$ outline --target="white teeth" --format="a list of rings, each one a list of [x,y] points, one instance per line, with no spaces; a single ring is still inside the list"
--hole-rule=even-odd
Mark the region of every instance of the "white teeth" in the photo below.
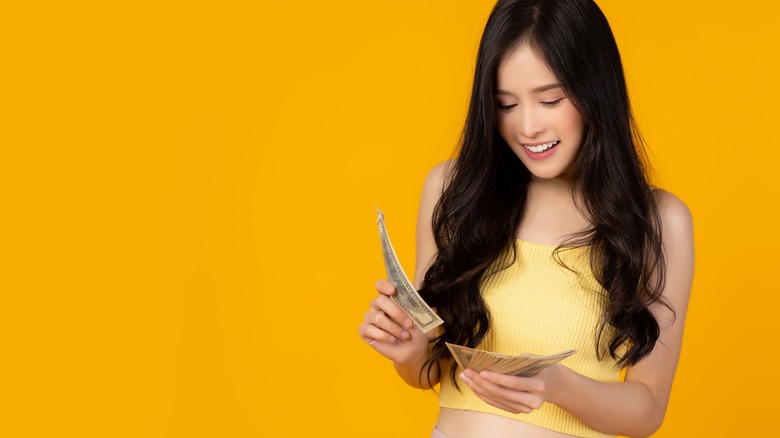
[[[538,153],[542,152],[550,148],[558,143],[560,141],[553,141],[551,142],[535,146],[531,146],[523,145],[526,149],[530,150],[531,152]]]

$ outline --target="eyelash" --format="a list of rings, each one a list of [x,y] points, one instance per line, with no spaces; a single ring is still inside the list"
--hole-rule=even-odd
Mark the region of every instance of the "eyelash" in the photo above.
[[[542,105],[547,108],[552,108],[558,105],[565,97],[561,98],[554,101],[545,102],[541,102],[541,106]],[[506,112],[510,112],[518,105],[514,104],[512,105],[499,105],[500,109]]]
[[[554,101],[545,102],[541,102],[542,105],[549,108],[550,107],[554,107],[558,105],[564,98],[563,97]]]

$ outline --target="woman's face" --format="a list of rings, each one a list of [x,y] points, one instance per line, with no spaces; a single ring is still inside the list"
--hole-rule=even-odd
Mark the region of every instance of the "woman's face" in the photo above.
[[[573,164],[583,140],[585,129],[584,120],[562,89],[557,79],[547,66],[526,43],[516,50],[508,54],[499,66],[497,74],[497,86],[494,98],[496,105],[496,122],[499,133],[536,179],[569,179]]]

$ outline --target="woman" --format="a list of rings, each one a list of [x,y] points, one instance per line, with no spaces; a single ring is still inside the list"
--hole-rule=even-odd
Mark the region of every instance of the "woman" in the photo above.
[[[423,298],[445,321],[439,331],[423,334],[388,296],[396,292],[387,280],[377,282],[378,297],[372,301],[359,330],[362,339],[393,362],[399,375],[411,386],[428,389],[440,383],[440,412],[433,437],[486,437],[647,436],[657,431],[663,420],[681,348],[682,334],[693,274],[694,252],[690,211],[680,199],[648,184],[642,141],[633,121],[619,53],[607,20],[594,2],[587,0],[499,0],[490,15],[481,40],[468,114],[457,159],[434,167],[426,179],[419,208],[415,281]],[[508,354],[548,354],[575,348],[579,352],[529,378],[458,369],[444,342]]]

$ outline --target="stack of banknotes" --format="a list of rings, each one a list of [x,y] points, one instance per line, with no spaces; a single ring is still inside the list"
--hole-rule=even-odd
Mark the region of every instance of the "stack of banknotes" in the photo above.
[[[535,355],[528,353],[524,353],[518,356],[503,355],[487,351],[469,348],[453,344],[445,343],[462,371],[469,368],[479,372],[487,370],[502,374],[524,377],[533,376],[547,367],[575,353],[577,350],[570,350],[550,355]]]
[[[425,303],[402,268],[388,235],[383,213],[377,208],[379,234],[388,281],[393,284],[397,292],[390,297],[410,318],[425,334],[442,324],[443,320]],[[549,355],[537,355],[526,353],[516,356],[509,356],[447,343],[447,346],[458,364],[463,369],[470,368],[478,372],[487,370],[505,374],[527,377],[534,375],[543,369],[573,354],[576,350],[571,350]]]

